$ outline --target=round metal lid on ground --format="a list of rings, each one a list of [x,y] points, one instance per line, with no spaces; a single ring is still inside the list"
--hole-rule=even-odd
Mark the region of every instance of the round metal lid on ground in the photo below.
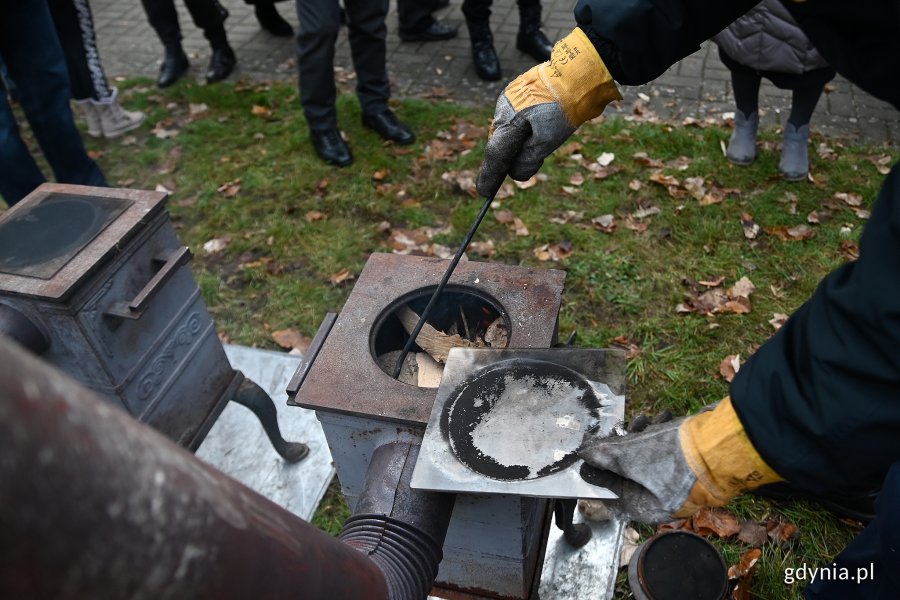
[[[727,565],[718,550],[707,540],[693,533],[685,531],[672,531],[656,535],[642,544],[631,558],[628,574],[629,583],[636,600],[723,600],[728,590]]]
[[[578,460],[577,452],[585,433],[596,427],[599,422],[600,402],[591,384],[580,374],[566,367],[546,361],[523,359],[503,361],[474,373],[457,388],[447,401],[441,421],[443,431],[455,456],[470,469],[488,477],[501,480],[524,480],[540,478],[563,470]]]

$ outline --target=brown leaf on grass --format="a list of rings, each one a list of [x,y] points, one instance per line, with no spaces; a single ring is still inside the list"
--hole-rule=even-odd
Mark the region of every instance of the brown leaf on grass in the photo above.
[[[305,214],[305,218],[307,222],[312,222],[316,221],[325,220],[328,218],[328,215],[324,213],[319,211],[313,210],[314,211],[309,211]]]
[[[583,174],[579,170],[572,173],[569,179],[570,183],[575,186],[580,186],[584,184],[585,178]]]
[[[699,201],[701,201],[707,193],[704,177],[687,177],[684,181],[684,187],[692,197]]]
[[[170,139],[179,135],[180,131],[174,123],[174,120],[170,119],[165,119],[156,123],[151,131],[158,139]]]
[[[839,157],[836,152],[826,144],[823,142],[818,144],[817,151],[817,155],[824,160],[835,160]]]
[[[251,113],[256,116],[264,118],[268,118],[271,117],[272,113],[271,109],[265,106],[261,105],[253,105],[251,109]]]
[[[646,232],[649,227],[649,223],[636,220],[632,215],[628,215],[624,220],[624,226],[628,229],[633,231],[638,234]]]
[[[788,319],[788,315],[781,313],[773,313],[773,318],[768,321],[773,327],[776,332],[785,324]]]
[[[664,165],[663,161],[657,159],[653,159],[648,156],[646,152],[638,152],[633,155],[633,159],[640,164],[641,164],[650,168],[658,169],[663,167]]]
[[[453,170],[442,174],[440,178],[454,190],[468,195],[473,198],[477,196],[476,181],[476,177],[474,172],[470,170],[457,171]]]
[[[376,225],[376,231],[379,233],[384,233],[390,231],[391,227],[391,223],[387,221],[382,221]]]
[[[729,567],[728,572],[728,579],[738,581],[732,591],[732,596],[733,600],[751,600],[750,587],[755,566],[761,557],[762,551],[758,548],[753,548],[744,553],[741,557],[738,564]]]
[[[484,242],[471,242],[468,248],[473,254],[486,258],[490,258],[495,252],[495,246],[493,240],[489,240]]]
[[[205,254],[213,254],[221,252],[227,247],[231,240],[231,236],[225,234],[224,236],[211,239],[204,243],[202,247]]]
[[[529,189],[537,185],[543,178],[539,177],[538,175],[534,175],[525,181],[514,181],[515,186],[522,190]]]
[[[636,179],[632,179],[628,184],[629,189],[633,190],[631,191],[636,191],[640,190],[643,186],[642,182]]]
[[[614,216],[610,214],[606,214],[593,218],[591,222],[595,229],[605,233],[612,233],[616,228],[617,224]]]
[[[651,182],[656,183],[665,187],[676,187],[680,185],[679,180],[673,176],[665,174],[661,171],[655,171],[649,175],[649,179]]]
[[[241,187],[241,179],[240,178],[224,183],[217,188],[217,191],[227,197],[233,197],[237,195],[240,191]]]
[[[785,241],[799,241],[811,239],[816,236],[816,231],[812,228],[805,224],[793,226],[777,226],[764,229],[766,232],[779,238]]]
[[[691,289],[686,295],[686,301],[676,306],[676,312],[683,313],[688,313],[692,312],[707,315],[726,313],[745,314],[751,312],[752,308],[749,296],[756,289],[753,283],[747,277],[743,277],[727,290],[724,290],[718,286],[699,293],[698,283],[686,278],[682,281]],[[707,285],[718,280],[702,283]]]
[[[561,188],[563,192],[569,195],[574,195],[580,192],[580,188],[572,186],[562,186]]]
[[[750,239],[755,239],[758,235],[760,231],[759,225],[754,221],[752,215],[745,212],[741,214],[741,223],[745,238]]]
[[[692,518],[686,518],[660,524],[656,528],[656,533],[662,533],[660,532],[685,530],[692,531]]]
[[[661,208],[654,206],[650,206],[645,208],[641,208],[636,211],[631,215],[634,219],[641,220],[646,218],[661,213]]]
[[[584,213],[582,212],[571,210],[566,210],[557,213],[549,219],[551,222],[562,225],[572,222],[578,223],[583,219]]]
[[[738,534],[738,540],[751,546],[758,547],[764,545],[767,540],[767,528],[765,524],[751,519],[748,519],[741,524],[740,532]]]
[[[571,241],[565,240],[557,244],[545,244],[534,249],[533,252],[538,261],[550,261],[557,262],[564,259],[573,253],[573,246]]]
[[[524,237],[529,235],[529,231],[527,227],[524,223],[519,217],[515,217],[513,221],[513,228],[514,226],[515,235]]]
[[[821,224],[826,222],[831,217],[832,213],[827,210],[814,210],[807,214],[807,222],[814,224]]]
[[[390,169],[385,168],[381,169],[375,171],[372,176],[372,180],[380,182],[383,181],[388,177],[390,173]]]
[[[883,155],[873,156],[869,156],[864,158],[874,166],[881,175],[886,175],[890,172],[891,156],[884,154]]]
[[[854,242],[850,240],[842,240],[840,243],[842,254],[846,259],[851,261],[859,259],[859,249],[858,245]]]
[[[580,142],[576,141],[572,141],[565,144],[558,150],[562,155],[569,156],[578,153],[582,150],[583,146]]]
[[[495,218],[499,223],[503,224],[507,224],[512,223],[515,217],[512,211],[506,210],[498,210],[493,213]]]
[[[744,276],[735,283],[728,291],[728,295],[730,299],[745,298],[749,298],[750,294],[756,290],[756,287],[748,277]]]
[[[862,195],[857,193],[849,192],[838,192],[834,194],[834,198],[843,202],[848,206],[853,207],[858,207],[862,205],[863,199]]]
[[[781,547],[786,547],[791,545],[799,538],[799,529],[795,524],[780,521],[770,520],[766,524],[768,538]]]
[[[740,368],[740,354],[736,355],[730,355],[725,357],[720,364],[719,369],[719,373],[726,382],[730,383],[736,375]]]
[[[713,533],[719,537],[725,538],[737,535],[740,531],[741,527],[736,516],[727,510],[707,507],[703,507],[692,516],[693,522],[693,530],[700,535],[707,536]]]
[[[701,280],[696,283],[708,287],[717,287],[724,283],[725,279],[725,275],[720,275],[720,276],[712,280],[705,281]]]
[[[495,200],[503,200],[515,196],[515,186],[508,181],[503,183],[503,184],[496,194],[495,196]]]
[[[386,243],[394,254],[428,256],[439,256],[445,252],[439,245],[432,243],[432,238],[436,235],[450,233],[453,229],[449,227],[436,228],[428,227],[421,227],[415,230],[391,229]],[[449,255],[453,257],[453,252]]]
[[[636,344],[625,336],[621,335],[613,339],[610,343],[610,347],[625,350],[625,358],[630,360],[640,355],[641,353],[641,348]]]
[[[604,166],[595,162],[587,166],[594,180],[602,180],[607,178],[622,171],[624,169],[617,165]]]
[[[339,285],[347,281],[354,279],[355,275],[347,268],[344,268],[339,271],[329,276],[329,281],[334,285]]]
[[[279,330],[272,332],[271,337],[281,347],[287,349],[295,349],[299,352],[305,352],[308,348],[311,342],[311,338],[302,334],[295,328],[286,328],[288,329]]]

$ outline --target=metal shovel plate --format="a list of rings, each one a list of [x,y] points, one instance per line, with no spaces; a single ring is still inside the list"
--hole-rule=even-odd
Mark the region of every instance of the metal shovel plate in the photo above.
[[[463,493],[491,493],[553,498],[617,498],[616,494],[583,478],[581,474],[583,462],[576,453],[586,435],[607,435],[624,416],[624,357],[617,351],[573,348],[506,350],[454,348],[449,354],[411,481],[412,488]]]

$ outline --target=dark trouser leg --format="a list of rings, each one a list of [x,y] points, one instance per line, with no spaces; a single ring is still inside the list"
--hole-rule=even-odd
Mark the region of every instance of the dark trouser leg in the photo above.
[[[485,22],[490,20],[492,0],[464,0],[461,9],[467,21]]]
[[[180,48],[182,37],[177,13],[174,4],[174,0],[141,0],[150,25],[156,32],[161,41],[166,48]]]
[[[387,109],[390,95],[390,89],[386,66],[386,26],[385,21],[388,10],[388,0],[344,0],[348,18],[349,39],[352,58],[357,77],[357,94],[364,114],[377,114]]]
[[[889,471],[876,504],[876,517],[868,527],[848,545],[846,549],[835,559],[835,565],[826,565],[828,580],[820,573],[817,578],[805,591],[806,600],[889,600],[900,598],[900,515],[896,508],[900,505],[900,462],[894,463]],[[835,580],[834,574],[840,575],[840,569],[847,569],[846,573],[855,580]]]
[[[8,102],[6,89],[0,78],[0,194],[8,206],[12,206],[46,180],[23,141],[11,107]]]
[[[435,3],[429,1],[413,0],[397,0],[398,29],[401,34],[413,34],[422,32],[430,27],[435,21],[431,14],[435,7]]]
[[[224,23],[229,15],[228,11],[216,0],[185,0],[185,4],[196,26],[204,31],[204,35],[209,41],[212,48],[222,48],[228,46]]]
[[[798,128],[809,123],[818,101],[823,91],[823,87],[819,86],[804,87],[793,90],[792,95],[792,104],[788,122],[794,125]]]
[[[731,73],[732,85],[736,104],[736,108],[746,115],[752,115],[758,111],[758,95],[761,81],[761,77],[750,69],[732,69]]]
[[[310,129],[319,131],[337,128],[337,119],[335,107],[336,90],[333,67],[335,44],[340,24],[339,4],[337,0],[297,0],[297,11],[299,22],[299,31],[297,43],[300,100]]]
[[[102,101],[112,97],[112,91],[102,67],[96,43],[94,24],[90,7],[87,0],[49,0],[49,6],[65,57],[69,75],[73,98],[77,100],[91,99]]]
[[[7,68],[8,74],[16,86],[23,111],[47,161],[53,169],[57,182],[105,186],[106,180],[96,163],[88,157],[79,133],[75,125],[69,102],[71,95],[66,65],[46,2],[39,0],[24,0],[0,4],[0,56]],[[9,165],[4,159],[0,164],[2,170],[21,168],[33,174],[33,168],[27,161]],[[6,124],[2,126],[8,136],[16,133]]]

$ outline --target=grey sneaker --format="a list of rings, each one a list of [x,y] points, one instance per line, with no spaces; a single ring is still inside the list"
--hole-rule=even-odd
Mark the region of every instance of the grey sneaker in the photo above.
[[[788,122],[785,127],[781,157],[779,165],[779,170],[785,179],[789,181],[798,181],[806,179],[809,173],[808,144],[809,125],[804,125],[798,128]]]
[[[128,111],[122,108],[117,99],[117,89],[113,88],[111,97],[101,101],[91,101],[99,119],[103,137],[114,138],[138,127],[144,122],[146,115],[140,111]]]
[[[103,134],[101,126],[101,120],[96,108],[91,99],[77,100],[74,102],[78,108],[78,111],[86,122],[88,135],[97,138],[102,137]]]
[[[759,118],[757,112],[746,117],[739,109],[735,114],[734,130],[726,151],[726,158],[731,162],[738,165],[749,165],[755,160],[756,152],[756,143]]]

